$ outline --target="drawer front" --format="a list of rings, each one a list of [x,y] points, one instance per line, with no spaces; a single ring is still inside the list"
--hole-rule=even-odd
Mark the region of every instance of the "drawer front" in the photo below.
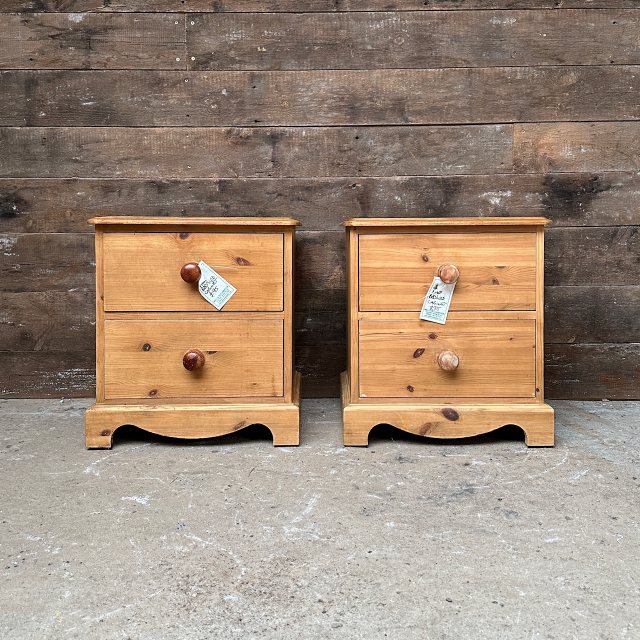
[[[535,396],[535,319],[458,319],[449,315],[446,325],[441,326],[419,320],[403,319],[363,319],[359,321],[360,396],[371,398],[415,398],[438,397],[465,398],[529,398]],[[456,371],[444,371],[438,364],[438,354],[446,351],[454,352],[460,358]]]
[[[283,319],[238,319],[215,317],[210,319],[105,319],[105,395],[107,399],[126,398],[188,398],[266,396],[283,396]],[[183,355],[194,348],[205,355],[204,367],[189,372],[183,365]]]
[[[443,233],[437,234],[359,234],[359,308],[363,311],[419,311],[428,289],[440,265],[453,264],[458,267],[460,273],[453,296],[451,310],[535,310],[536,233]]]
[[[183,264],[204,261],[236,287],[237,291],[224,307],[222,311],[279,311],[283,309],[283,234],[233,233],[129,233],[106,232],[103,239],[104,301],[105,311],[215,311],[214,307],[203,299],[195,284],[184,283],[180,274]]]

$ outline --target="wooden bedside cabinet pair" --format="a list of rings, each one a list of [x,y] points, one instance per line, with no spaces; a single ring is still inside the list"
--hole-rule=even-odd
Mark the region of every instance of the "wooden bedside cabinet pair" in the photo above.
[[[231,433],[255,423],[269,427],[275,445],[299,445],[300,377],[293,366],[293,265],[295,220],[284,218],[161,218],[105,217],[91,220],[96,228],[96,301],[97,369],[96,402],[86,413],[86,445],[90,448],[110,448],[115,430],[126,423],[160,435],[184,438],[202,438]],[[441,438],[459,438],[487,432],[510,423],[523,428],[528,446],[554,445],[553,411],[543,398],[543,218],[352,219],[347,226],[348,328],[348,369],[342,376],[344,445],[367,446],[370,429],[382,422],[419,435]],[[434,282],[453,288],[450,311],[443,324],[419,319],[424,299]]]

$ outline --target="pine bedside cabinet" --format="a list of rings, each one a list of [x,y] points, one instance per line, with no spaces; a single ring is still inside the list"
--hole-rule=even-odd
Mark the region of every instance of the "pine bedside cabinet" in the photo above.
[[[367,446],[370,431],[376,424],[389,424],[414,434],[439,438],[460,438],[488,432],[512,423],[522,428],[528,446],[554,446],[554,412],[543,399],[543,260],[544,218],[369,219],[347,221],[349,370],[342,375],[344,445]],[[445,283],[456,283],[445,325],[419,319],[422,304],[435,275]]]
[[[95,225],[96,261],[96,345],[97,361],[96,404],[86,412],[86,447],[110,449],[115,429],[128,423],[159,435],[183,438],[202,438],[231,433],[252,424],[264,424],[272,433],[274,445],[298,445],[300,379],[293,366],[293,259],[295,220],[278,218],[182,218],[98,217],[89,222]],[[201,261],[237,289],[219,311],[200,294]]]

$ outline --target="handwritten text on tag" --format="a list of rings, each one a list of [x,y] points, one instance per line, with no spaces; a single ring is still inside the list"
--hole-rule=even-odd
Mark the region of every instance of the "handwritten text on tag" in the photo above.
[[[433,281],[425,297],[419,319],[445,325],[453,293],[455,287],[455,283],[449,284],[443,283],[441,279],[436,276]]]
[[[203,298],[213,305],[216,309],[221,310],[231,297],[236,293],[237,289],[203,261],[199,261],[199,265],[201,272],[201,276],[199,280],[198,287],[199,291]]]

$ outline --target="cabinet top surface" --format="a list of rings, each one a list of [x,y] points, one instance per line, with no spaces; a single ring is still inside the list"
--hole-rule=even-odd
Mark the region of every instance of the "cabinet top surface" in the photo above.
[[[200,226],[204,227],[219,226],[237,226],[241,227],[262,226],[295,226],[300,223],[296,220],[291,218],[265,217],[159,217],[137,216],[103,216],[90,219],[88,224],[102,225],[143,226],[147,225],[158,226]]]
[[[474,227],[497,226],[539,226],[548,224],[550,220],[543,217],[452,217],[450,218],[356,218],[345,221],[343,226],[350,227]]]

